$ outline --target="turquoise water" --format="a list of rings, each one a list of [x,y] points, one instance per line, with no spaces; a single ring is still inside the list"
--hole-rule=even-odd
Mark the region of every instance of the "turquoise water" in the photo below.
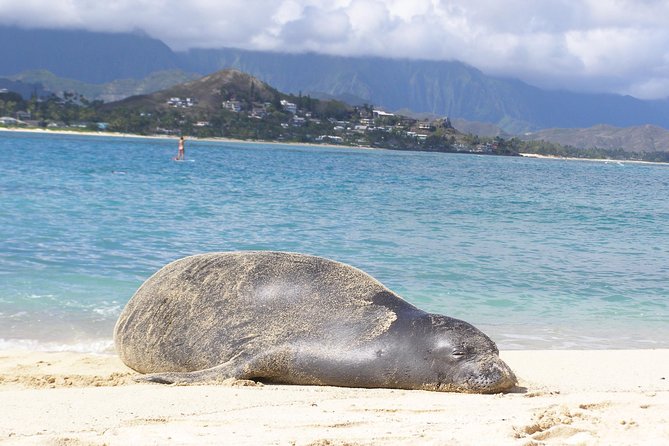
[[[163,264],[199,252],[259,249],[295,251],[333,258],[362,268],[418,307],[467,320],[485,331],[504,349],[533,348],[618,348],[669,347],[669,166],[462,155],[280,145],[187,141],[187,162],[170,161],[176,153],[176,140],[0,133],[0,348],[22,347],[100,351],[110,349],[114,321],[137,287]]]

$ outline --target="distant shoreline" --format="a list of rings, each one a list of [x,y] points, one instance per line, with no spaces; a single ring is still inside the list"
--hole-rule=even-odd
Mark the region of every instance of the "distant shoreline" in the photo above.
[[[0,127],[0,132],[28,133],[78,136],[109,137],[132,138],[162,140],[177,140],[179,136],[159,135],[142,135],[126,133],[65,130],[60,129],[55,130],[32,128],[14,128]],[[326,148],[356,149],[367,150],[397,150],[364,146],[353,146],[327,143],[323,144],[296,142],[289,142],[258,140],[246,140],[220,137],[200,138],[190,136],[187,140],[210,142],[216,142],[250,144],[288,145],[305,147]],[[666,165],[669,163],[652,161],[607,159],[595,158],[564,157],[552,155],[545,155],[530,153],[519,153],[519,157],[549,160],[580,161],[623,164],[628,163],[633,164]],[[444,153],[456,153],[454,152],[441,152]]]
[[[27,133],[76,136],[110,137],[129,138],[175,141],[179,138],[178,136],[160,135],[141,135],[128,133],[64,130],[60,129],[56,130],[29,128],[25,129],[21,128],[12,128],[0,127],[0,132]],[[208,142],[223,142],[247,144],[258,144],[287,145],[311,147],[336,148],[371,150],[390,150],[365,146],[353,146],[333,144],[329,143],[323,144],[296,142],[289,142],[258,140],[248,140],[218,137],[202,138],[190,136],[185,136],[186,140]]]
[[[545,155],[530,153],[518,153],[522,157],[549,160],[576,161],[598,162],[608,164],[613,163],[623,165],[627,163],[630,164],[666,165],[669,163],[652,161],[634,160],[613,159],[609,158],[608,159],[602,158],[587,158],[569,157],[565,157],[550,155]]]

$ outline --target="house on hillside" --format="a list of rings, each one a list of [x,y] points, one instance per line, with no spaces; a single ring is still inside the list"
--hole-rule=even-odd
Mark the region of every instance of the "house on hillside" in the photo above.
[[[422,122],[418,124],[418,128],[421,130],[430,131],[435,131],[436,129],[436,127],[430,122]]]
[[[196,105],[197,101],[192,98],[188,97],[184,98],[176,97],[172,97],[167,101],[167,105],[177,108],[188,108],[192,107]]]
[[[281,100],[280,103],[284,110],[290,113],[295,114],[297,113],[297,108],[296,104],[289,102],[286,100]]]
[[[382,110],[375,110],[377,109],[373,110],[373,114],[374,118],[390,117],[395,116],[393,113],[389,113]]]
[[[222,103],[222,108],[233,112],[237,113],[241,112],[242,108],[242,105],[240,101],[234,100],[227,100]]]
[[[292,120],[292,125],[295,126],[300,127],[306,124],[306,119],[302,117],[297,116],[293,116]]]

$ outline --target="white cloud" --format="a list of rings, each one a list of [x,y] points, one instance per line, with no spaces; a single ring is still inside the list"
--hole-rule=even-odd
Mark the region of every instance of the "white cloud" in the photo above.
[[[73,27],[105,31],[128,31],[141,29],[178,50],[194,47],[232,47],[299,52],[312,51],[344,55],[373,55],[408,58],[461,60],[492,74],[514,77],[545,87],[635,94],[645,98],[669,96],[669,2],[664,0],[474,0],[256,0],[119,0],[103,2],[92,0],[0,0],[0,23],[40,27]]]
[[[294,46],[300,48],[317,49],[322,45],[326,46],[333,44],[346,42],[351,31],[351,27],[348,15],[343,11],[339,9],[335,10],[324,10],[309,6],[304,9],[301,16],[294,20],[286,22],[283,27],[279,36],[283,42],[289,46]]]

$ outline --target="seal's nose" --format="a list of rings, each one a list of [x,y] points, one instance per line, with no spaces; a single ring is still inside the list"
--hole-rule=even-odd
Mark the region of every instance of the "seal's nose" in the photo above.
[[[508,365],[500,359],[496,362],[496,366],[499,370],[500,376],[502,377],[499,382],[498,391],[508,390],[517,385],[518,381],[514,373]]]
[[[489,392],[499,392],[508,390],[517,385],[517,379],[514,373],[508,365],[502,359],[496,358],[498,359],[491,364],[491,375],[497,377],[496,383],[491,384]]]
[[[515,375],[508,365],[497,356],[495,356],[486,361],[482,362],[478,371],[473,374],[473,378],[468,380],[469,391],[479,393],[494,393],[507,391],[517,385],[517,379]]]

